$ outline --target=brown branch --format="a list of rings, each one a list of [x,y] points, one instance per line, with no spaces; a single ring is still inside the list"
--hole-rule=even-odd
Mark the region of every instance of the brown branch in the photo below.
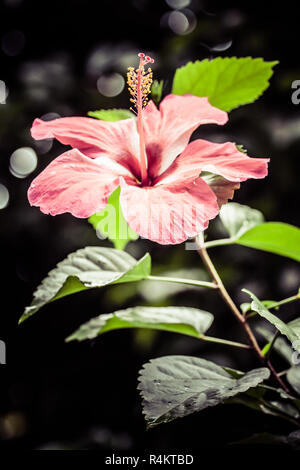
[[[225,287],[219,275],[206,250],[204,246],[200,244],[198,239],[195,238],[198,253],[202,259],[203,262],[210,274],[221,296],[230,309],[233,314],[242,326],[248,338],[249,343],[255,352],[259,359],[262,364],[267,366],[276,380],[280,385],[287,393],[291,395],[291,394],[288,388],[279,376],[270,362],[270,361],[265,358],[249,325],[246,318],[240,311],[233,301]]]

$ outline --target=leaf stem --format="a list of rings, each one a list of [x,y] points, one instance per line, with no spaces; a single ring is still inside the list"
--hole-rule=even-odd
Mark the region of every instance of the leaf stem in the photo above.
[[[265,355],[266,359],[269,359],[271,353],[276,341],[280,334],[280,332],[281,331],[277,330],[273,337],[272,341],[269,343],[269,347]]]
[[[219,239],[206,242],[203,244],[204,248],[208,248],[218,246],[230,245],[235,243],[235,238],[233,237],[228,237],[230,238]]]
[[[282,305],[295,301],[300,299],[300,295],[299,292],[295,295],[277,302],[271,303],[273,304],[268,305],[268,308],[276,308]]]
[[[249,325],[247,322],[247,320],[237,307],[231,298],[222,281],[214,265],[207,252],[204,244],[201,239],[202,233],[201,236],[197,236],[195,239],[196,244],[198,248],[197,250],[203,262],[210,274],[221,296],[230,309],[233,314],[242,326],[248,338],[250,344],[253,349],[258,357],[261,363],[267,365],[274,377],[280,385],[286,392],[290,394],[290,392],[288,388],[278,375],[270,361],[265,358]]]
[[[298,292],[297,294],[290,297],[277,302],[273,302],[273,303],[267,306],[268,309],[280,307],[281,306],[292,302],[298,300],[300,300],[300,293]],[[256,314],[258,313],[253,311],[246,315],[247,319],[251,318],[259,314]]]
[[[237,342],[219,338],[215,337],[205,336],[207,335],[202,335],[199,339],[209,342],[231,346],[246,349],[252,349],[250,348],[252,347],[247,344]]]
[[[178,283],[195,286],[201,287],[205,287],[215,289],[218,287],[215,284],[215,283],[204,281],[195,280],[191,279],[177,278],[161,276],[157,276],[149,275],[146,279],[146,280],[155,281],[169,282]]]

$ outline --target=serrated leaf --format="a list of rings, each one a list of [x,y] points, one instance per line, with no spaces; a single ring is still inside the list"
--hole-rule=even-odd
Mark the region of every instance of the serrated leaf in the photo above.
[[[211,104],[216,107],[225,111],[230,111],[235,108],[245,104],[251,103],[257,99],[269,85],[269,80],[273,73],[272,68],[278,63],[277,61],[267,62],[260,58],[245,57],[245,58],[228,57],[224,58],[219,57],[212,60],[206,59],[202,61],[190,62],[184,66],[176,70],[173,83],[172,93],[179,95],[187,94],[187,93],[202,97],[208,97]]]
[[[83,290],[124,282],[131,282],[146,278],[150,274],[151,268],[151,259],[149,253],[138,261],[127,253],[112,248],[96,247],[86,247],[68,255],[66,259],[59,263],[56,268],[49,272],[47,276],[38,287],[34,293],[33,301],[29,307],[26,307],[22,316],[19,321],[20,323],[35,313],[43,306],[48,303],[71,294],[79,292]]]
[[[130,228],[125,219],[120,204],[120,186],[110,195],[106,206],[103,210],[92,215],[88,220],[96,230],[100,231],[101,235],[108,238],[113,243],[115,248],[123,251],[129,242],[137,239],[138,235]]]
[[[210,406],[214,406],[238,394],[247,391],[250,387],[255,387],[264,380],[269,378],[270,373],[267,368],[255,369],[247,373],[241,379],[235,379],[221,367],[210,361],[194,357],[184,356],[167,356],[152,360],[140,371],[139,384],[138,388],[143,398],[143,410],[148,427],[153,427],[161,423],[165,423],[177,418],[182,417],[201,410]]]
[[[151,307],[137,306],[96,317],[84,324],[70,336],[65,341],[77,340],[79,341],[94,338],[108,331],[125,328],[141,328],[161,330],[179,333],[199,338],[209,329],[213,320],[213,316],[211,313],[194,308],[184,307]]]
[[[231,237],[239,237],[250,229],[264,222],[264,218],[263,214],[259,211],[251,208],[247,206],[232,202],[222,206],[219,214],[222,222]]]
[[[273,253],[293,259],[300,262],[300,229],[294,226],[288,224],[275,222],[268,222],[256,226],[243,234],[239,238],[235,240],[235,243],[245,246]]]
[[[252,298],[251,309],[267,320],[276,327],[276,329],[280,331],[280,333],[286,336],[290,341],[292,343],[295,341],[300,339],[300,337],[295,329],[288,324],[285,323],[279,318],[270,312],[263,304],[253,293],[246,289],[242,289],[242,291],[248,294]]]
[[[286,376],[288,381],[295,391],[300,395],[300,367],[299,365],[297,366],[291,367],[288,371]]]
[[[89,110],[88,115],[92,117],[96,118],[100,120],[109,121],[113,122],[130,118],[135,118],[134,114],[129,110],[127,109],[100,109],[102,110],[90,111]]]

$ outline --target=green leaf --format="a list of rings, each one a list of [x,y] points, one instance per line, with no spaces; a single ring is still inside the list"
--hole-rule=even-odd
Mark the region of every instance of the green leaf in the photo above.
[[[130,118],[135,118],[134,114],[131,111],[127,109],[104,109],[100,110],[94,111],[89,111],[88,114],[90,116],[96,118],[100,120],[109,121],[113,122]]]
[[[159,80],[154,80],[151,89],[151,93],[153,101],[158,105],[161,100],[162,95],[163,85],[164,84],[163,80],[157,81]]]
[[[299,338],[300,338],[300,317],[298,318],[297,318],[289,322],[288,325],[292,328]]]
[[[264,222],[264,218],[263,214],[259,211],[251,208],[247,206],[232,202],[222,206],[219,214],[222,222],[231,237],[239,237],[252,228]]]
[[[242,291],[248,294],[252,298],[251,309],[267,320],[272,324],[279,330],[281,334],[285,335],[290,341],[292,343],[295,341],[300,339],[298,332],[292,327],[288,324],[285,323],[279,318],[270,312],[263,304],[253,293],[246,289],[242,289]]]
[[[251,311],[251,302],[245,302],[240,305],[240,307],[243,313],[245,314],[250,311]],[[265,307],[269,308],[275,304],[275,301],[271,300],[263,300],[262,303]]]
[[[272,69],[278,62],[266,62],[261,58],[255,58],[247,57],[243,58],[229,57],[223,58],[219,57],[212,60],[206,59],[202,61],[190,62],[176,71],[173,83],[172,93],[179,95],[183,95],[187,93],[202,97],[208,97],[211,104],[216,107],[225,111],[229,111],[242,105],[254,102],[263,92],[269,85],[269,80],[273,73]]]
[[[252,370],[239,379],[235,379],[221,367],[209,361],[195,357],[183,356],[167,356],[149,361],[140,372],[138,388],[143,398],[143,410],[148,427],[153,427],[161,423],[165,423],[177,418],[182,417],[220,403],[227,399],[256,386],[269,377],[270,373],[266,367]]]
[[[290,364],[292,359],[293,350],[284,337],[277,337],[274,344],[273,345],[273,349],[283,358]],[[268,342],[269,345],[271,343],[274,337],[274,331],[273,334],[270,330],[263,326],[260,325],[254,329]]]
[[[106,332],[117,329],[128,328],[141,328],[161,330],[179,333],[199,338],[206,332],[213,322],[213,316],[211,313],[194,308],[184,307],[150,307],[138,306],[122,310],[116,311],[113,313],[101,315],[80,326],[81,327],[65,340],[67,341],[76,340],[80,341],[93,338]]]
[[[298,365],[299,366],[295,366],[289,369],[286,376],[288,381],[295,391],[300,395],[300,366]]]
[[[280,412],[285,414],[286,415],[296,419],[300,418],[299,417],[299,412],[295,406],[288,402],[278,401],[274,401],[274,400],[269,402],[271,406],[272,406]]]
[[[120,196],[120,186],[109,197],[106,207],[101,211],[94,214],[88,219],[95,229],[100,231],[102,236],[107,238],[112,241],[116,249],[123,250],[129,242],[138,238],[138,236],[128,225],[124,217],[119,200]]]
[[[138,261],[127,253],[112,248],[96,247],[86,247],[71,254],[64,260],[58,264],[56,268],[49,272],[47,276],[38,287],[34,293],[33,301],[25,310],[18,323],[20,323],[35,313],[43,306],[48,303],[71,294],[87,289],[125,282],[131,282],[146,278],[150,274],[151,268],[151,259],[149,253]]]
[[[235,243],[245,246],[273,253],[293,259],[300,262],[300,229],[289,224],[274,222],[267,222],[251,229],[238,238]]]

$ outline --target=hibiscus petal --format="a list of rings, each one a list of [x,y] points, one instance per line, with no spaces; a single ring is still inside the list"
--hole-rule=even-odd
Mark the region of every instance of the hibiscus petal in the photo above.
[[[175,160],[171,166],[165,173],[155,180],[155,183],[169,184],[174,181],[182,180],[186,178],[197,178],[201,171],[205,171],[222,176],[227,180],[234,182],[241,182],[251,178],[259,179],[265,177],[268,171],[267,164],[270,159],[256,158],[250,158],[244,153],[239,151],[235,145],[229,142],[221,144],[213,143],[201,139],[193,141],[189,144],[181,155]]]
[[[134,119],[128,119],[115,122],[108,122],[85,117],[66,117],[48,121],[44,121],[39,119],[35,119],[31,131],[32,137],[37,140],[49,138],[55,138],[64,144],[80,150],[87,156],[94,158],[101,156],[105,156],[113,159],[132,171],[138,176],[140,176],[139,162],[138,158],[139,154],[139,143],[136,125]]]
[[[201,173],[201,178],[206,182],[216,195],[219,208],[221,208],[223,204],[226,204],[229,200],[233,199],[234,191],[240,188],[240,183],[236,182],[229,181],[222,177],[208,172]]]
[[[201,98],[191,95],[187,95],[179,96],[170,94],[162,101],[158,111],[153,102],[149,103],[143,112],[143,119],[146,144],[146,148],[148,159],[149,174],[152,178],[159,175],[169,167],[177,156],[181,153],[188,143],[192,133],[199,125],[213,123],[220,124],[224,124],[228,121],[227,113],[216,108],[211,105],[206,97]]]
[[[120,165],[109,158],[103,157],[93,160],[87,157],[75,148],[66,152],[51,162],[33,181],[28,191],[28,198],[31,205],[40,207],[41,211],[47,214],[55,215],[68,212],[79,218],[86,218],[105,207],[109,196],[119,184],[119,174],[128,179],[132,178],[130,172]]]
[[[121,177],[121,190],[120,201],[124,216],[131,228],[143,237],[161,244],[175,244],[183,242],[188,238],[196,235],[207,228],[210,219],[213,219],[218,214],[219,210],[215,194],[202,179],[185,181],[177,184],[146,187],[141,187],[134,183],[125,180]]]

